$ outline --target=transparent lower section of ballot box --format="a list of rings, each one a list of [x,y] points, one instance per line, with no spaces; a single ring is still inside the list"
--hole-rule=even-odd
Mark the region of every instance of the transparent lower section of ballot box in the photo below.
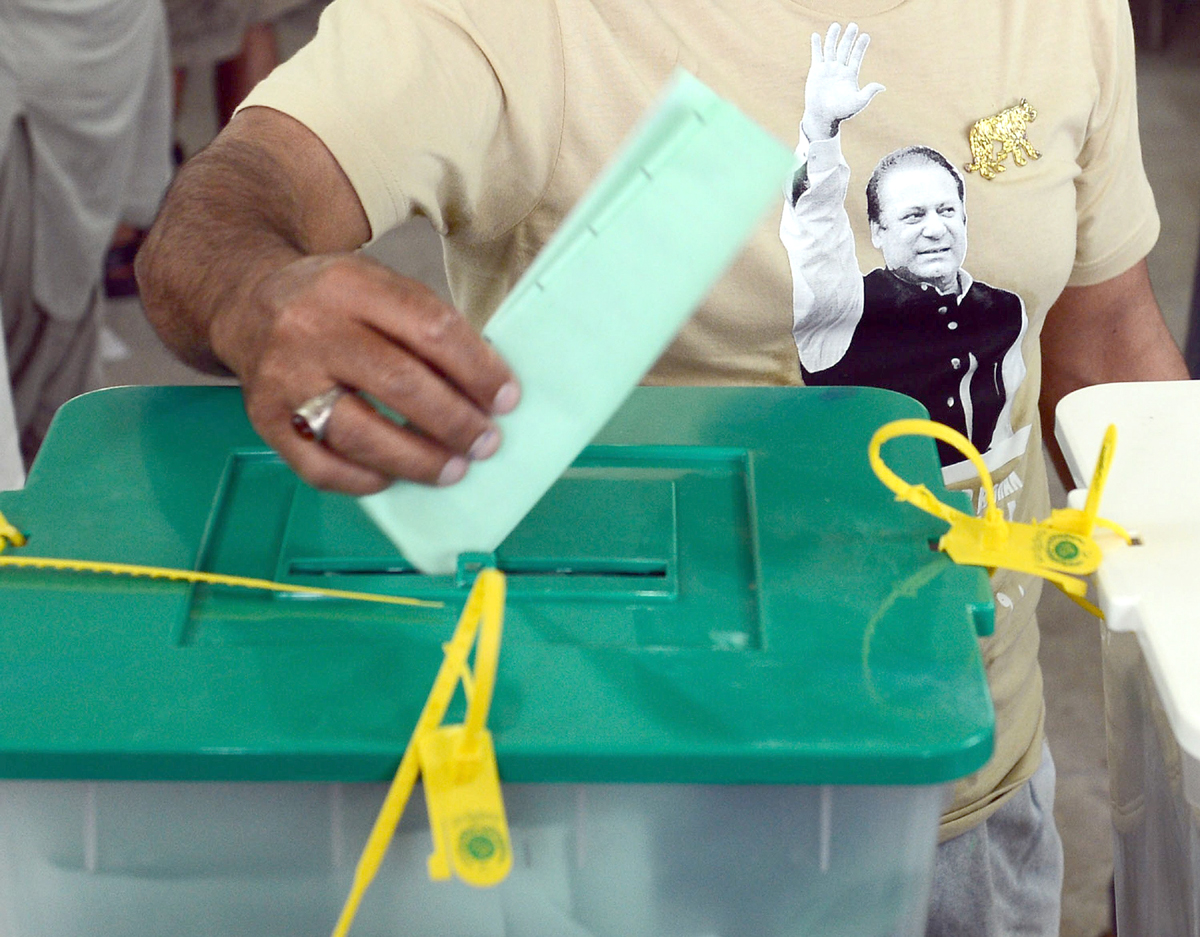
[[[923,934],[938,819],[949,791],[946,785],[892,787],[506,784],[514,863],[510,876],[497,888],[477,889],[456,881],[432,883],[425,870],[431,846],[421,791],[415,792],[385,863],[352,927],[354,937],[585,937],[714,937],[718,935],[900,937]],[[384,790],[380,785],[312,784],[9,781],[0,783],[0,933],[7,937],[128,937],[133,934],[169,934],[175,937],[313,937],[330,933]]]
[[[1104,639],[1104,671],[1108,735],[1110,788],[1113,812],[1117,918],[1119,933],[1200,937],[1200,762],[1181,749],[1149,671],[1136,634],[1108,632]]]

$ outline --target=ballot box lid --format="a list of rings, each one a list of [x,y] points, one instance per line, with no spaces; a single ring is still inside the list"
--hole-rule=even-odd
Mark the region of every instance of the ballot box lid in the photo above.
[[[491,557],[464,557],[455,576],[424,576],[409,568],[352,497],[318,492],[304,483],[253,433],[234,387],[117,388],[80,397],[60,410],[23,491],[0,494],[0,510],[30,539],[5,553],[154,565],[437,600],[442,608],[408,608],[126,576],[0,568],[0,777],[370,781],[388,779],[399,762],[479,563],[494,564],[508,576],[508,599],[497,684],[489,718],[502,778],[509,781],[806,784],[931,784],[958,778],[980,767],[992,753],[993,715],[976,635],[991,628],[991,596],[984,571],[957,566],[932,548],[946,525],[894,498],[872,474],[866,455],[869,438],[884,421],[924,414],[917,402],[887,391],[855,388],[640,388]],[[910,436],[888,443],[887,458],[897,472],[965,508],[967,497],[944,492],[933,441]]]

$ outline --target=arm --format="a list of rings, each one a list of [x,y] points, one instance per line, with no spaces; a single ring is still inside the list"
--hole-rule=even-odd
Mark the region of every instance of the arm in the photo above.
[[[1055,467],[1068,490],[1075,486],[1053,433],[1056,405],[1062,397],[1074,390],[1094,384],[1133,381],[1189,379],[1182,357],[1166,326],[1151,289],[1145,259],[1121,275],[1092,286],[1067,288],[1049,311],[1041,334],[1042,366],[1042,386],[1039,406],[1045,438]]]
[[[802,161],[794,179],[795,196],[786,198],[780,225],[780,237],[788,253],[793,285],[793,336],[801,364],[810,372],[823,371],[841,360],[849,346],[862,315],[864,304],[863,278],[858,267],[853,231],[844,206],[850,171],[842,156],[838,138],[820,141],[809,147],[802,135],[797,152]]]
[[[186,361],[210,372],[235,374],[243,385],[248,415],[259,434],[311,484],[359,495],[380,490],[397,477],[451,484],[465,472],[469,458],[489,456],[500,440],[491,416],[514,407],[519,393],[510,370],[457,312],[424,287],[353,251],[371,235],[366,215],[347,177],[319,139],[294,119],[267,108],[250,108],[238,114],[211,146],[184,165],[137,260],[137,274],[148,317],[166,344]],[[303,440],[291,427],[291,412],[304,401],[338,383],[369,394],[408,420],[407,428],[395,425],[354,394],[339,399],[324,443]]]
[[[850,222],[844,207],[850,171],[842,156],[838,134],[841,122],[859,113],[883,87],[875,82],[859,89],[859,71],[870,38],[851,23],[843,35],[837,23],[831,25],[823,42],[818,33],[811,36],[812,60],[805,88],[805,112],[802,118],[797,156],[800,163],[786,196],[779,234],[788,252],[793,278],[794,338],[802,365],[809,371],[821,371],[837,363],[846,352],[863,311],[863,289]]]

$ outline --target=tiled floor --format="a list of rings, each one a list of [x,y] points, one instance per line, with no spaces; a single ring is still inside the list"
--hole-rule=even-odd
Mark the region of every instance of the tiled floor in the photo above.
[[[1068,854],[1062,937],[1095,937],[1107,930],[1111,860],[1098,625],[1050,588],[1041,610],[1043,634],[1042,659],[1046,677],[1047,731],[1060,772],[1056,810]],[[1151,276],[1176,340],[1184,341],[1200,232],[1200,162],[1196,155],[1200,124],[1200,16],[1179,24],[1178,33],[1164,52],[1142,55],[1139,68],[1142,139],[1147,169],[1158,198],[1163,224],[1161,240],[1150,257]],[[106,375],[110,383],[192,383],[210,380],[169,358],[145,323],[136,302],[114,303],[108,313],[114,344]],[[438,243],[426,226],[414,224],[399,232],[382,250],[391,262],[445,292]],[[190,152],[203,145],[213,131],[212,107],[205,76],[192,76],[179,132]],[[307,13],[291,18],[284,27],[284,45],[292,49],[312,27],[313,15]]]

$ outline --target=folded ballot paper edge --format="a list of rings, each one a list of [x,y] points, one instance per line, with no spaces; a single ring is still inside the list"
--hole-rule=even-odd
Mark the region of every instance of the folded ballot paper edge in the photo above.
[[[774,198],[778,198],[795,158],[789,149],[691,75],[679,73],[661,100],[560,228],[483,330],[523,383],[522,403],[510,414],[496,419],[505,441],[494,457],[472,465],[464,480],[443,489],[401,481],[382,492],[360,499],[361,506],[413,566],[429,575],[453,574],[461,553],[492,553],[611,417],[651,367],[739,251]]]

